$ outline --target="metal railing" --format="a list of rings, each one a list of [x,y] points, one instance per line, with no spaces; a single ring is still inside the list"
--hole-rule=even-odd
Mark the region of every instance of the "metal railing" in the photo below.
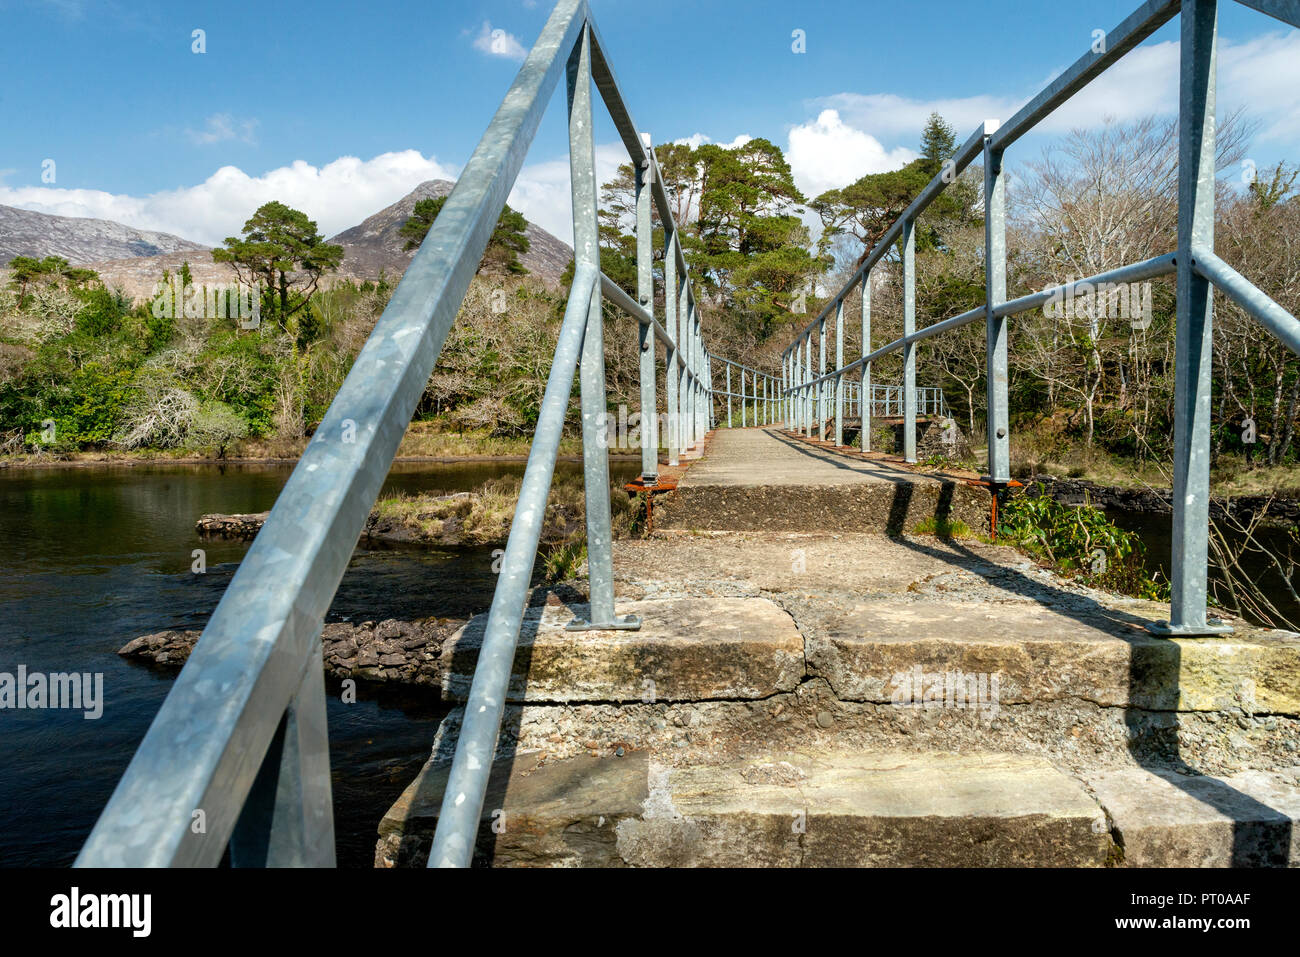
[[[867,254],[853,275],[783,352],[782,389],[785,420],[807,435],[833,415],[838,436],[842,424],[846,376],[857,371],[861,391],[869,388],[872,361],[901,349],[904,367],[904,457],[916,462],[916,345],[926,339],[983,319],[986,327],[988,478],[995,489],[1010,481],[1008,403],[1007,319],[1080,289],[1176,274],[1176,348],[1171,619],[1152,628],[1159,635],[1208,635],[1232,630],[1206,615],[1211,397],[1212,291],[1217,287],[1294,351],[1300,354],[1300,322],[1214,254],[1215,104],[1218,0],[1151,0],[1142,5],[1004,124],[990,119],[977,129]],[[1156,30],[1181,13],[1177,251],[1011,300],[1006,300],[1006,230],[1004,156],[1008,147]],[[984,172],[985,242],[985,305],[916,330],[915,229],[919,216],[963,169],[982,157]],[[871,349],[871,270],[899,242],[903,288],[903,336],[881,348]],[[843,354],[844,304],[856,285],[861,285],[861,356],[846,365]],[[1300,28],[1300,0],[1241,0],[1245,5]],[[836,353],[834,369],[826,369],[827,318],[834,311]],[[814,334],[820,345],[820,361],[815,374],[812,356]]]
[[[657,479],[657,346],[663,346],[668,459],[676,465],[681,451],[697,445],[713,423],[712,356],[705,348],[694,290],[654,153],[631,119],[585,0],[560,0],[232,580],[77,859],[78,866],[216,865],[228,846],[235,866],[333,865],[335,858],[321,640],[323,620],[546,108],[562,74],[567,79],[575,271],[437,827],[429,866],[469,865],[575,372],[580,382],[590,600],[588,618],[571,629],[636,629],[640,621],[616,616],[614,606],[602,296],[640,323],[643,479]],[[635,168],[638,295],[635,300],[599,271],[592,84],[601,94]],[[655,316],[651,201],[656,205],[665,235],[663,322]]]

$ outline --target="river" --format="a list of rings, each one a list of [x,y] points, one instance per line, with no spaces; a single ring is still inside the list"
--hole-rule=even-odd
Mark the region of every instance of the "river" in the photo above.
[[[165,629],[201,629],[246,550],[247,543],[199,539],[193,524],[201,513],[259,512],[272,506],[292,466],[152,466],[0,470],[0,671],[103,673],[103,716],[92,721],[71,710],[3,710],[0,719],[0,866],[61,866],[71,863],[171,685],[173,675],[119,658],[116,651],[132,637]],[[345,704],[331,685],[328,712],[339,865],[371,867],[377,823],[426,758],[445,706],[429,692],[378,691],[361,686],[356,704]],[[331,621],[438,616],[465,617],[488,608],[495,585],[490,548],[357,550],[326,619]],[[397,464],[387,479],[385,489],[441,494],[475,488],[491,478],[522,475],[524,463]],[[626,481],[636,474],[635,462],[611,461],[612,477]],[[207,574],[191,574],[192,549],[206,551]],[[578,463],[559,462],[556,475],[581,471]]]

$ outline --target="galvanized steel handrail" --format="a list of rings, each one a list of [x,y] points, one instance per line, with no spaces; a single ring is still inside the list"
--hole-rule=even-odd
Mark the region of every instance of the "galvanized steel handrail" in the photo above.
[[[1007,121],[986,120],[867,253],[849,279],[782,353],[783,417],[790,426],[809,435],[823,433],[832,401],[837,445],[841,443],[846,375],[860,373],[860,394],[867,394],[872,362],[901,349],[904,362],[904,458],[916,462],[916,343],[982,319],[986,322],[988,480],[995,489],[1010,482],[1006,319],[1086,287],[1141,281],[1173,273],[1177,275],[1177,303],[1171,621],[1152,628],[1159,634],[1204,635],[1231,629],[1206,617],[1212,286],[1221,290],[1291,349],[1300,354],[1300,322],[1213,253],[1215,164],[1214,114],[1218,0],[1148,0]],[[1178,178],[1178,246],[1177,251],[1006,301],[1004,150],[1154,32],[1178,14],[1182,15]],[[985,246],[985,304],[919,330],[915,328],[915,228],[918,216],[981,154],[984,162]],[[902,244],[903,336],[880,348],[871,347],[870,316],[871,269],[898,243]],[[843,362],[844,304],[856,287],[861,289],[862,344],[859,359]],[[1242,0],[1250,7],[1300,27],[1300,0]],[[827,369],[827,321],[834,310],[837,360]],[[863,449],[869,446],[869,410],[863,410]],[[813,371],[812,348],[814,335],[820,344],[819,369]]]

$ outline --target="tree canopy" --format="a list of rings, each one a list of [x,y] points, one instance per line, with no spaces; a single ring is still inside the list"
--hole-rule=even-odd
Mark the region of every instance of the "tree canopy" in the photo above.
[[[326,243],[319,233],[315,222],[307,218],[306,214],[273,200],[261,206],[243,226],[242,237],[228,237],[223,248],[213,249],[213,261],[232,264],[242,283],[263,286],[263,312],[287,330],[291,318],[307,305],[324,274],[338,268],[344,256],[343,246]]]
[[[497,270],[519,275],[527,274],[528,270],[520,263],[519,256],[530,249],[531,243],[525,233],[528,223],[523,215],[506,205],[490,238],[479,269]],[[400,229],[400,234],[408,238],[404,248],[408,250],[417,248],[423,241],[446,202],[446,196],[418,200],[410,216]]]

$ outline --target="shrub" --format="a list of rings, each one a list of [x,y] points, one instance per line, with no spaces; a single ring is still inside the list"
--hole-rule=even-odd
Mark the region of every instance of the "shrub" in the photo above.
[[[1168,600],[1168,584],[1157,580],[1145,570],[1146,547],[1137,534],[1120,529],[1110,521],[1102,510],[1089,504],[1077,507],[1063,504],[1048,496],[1040,483],[1035,494],[1026,492],[1010,497],[998,510],[997,539],[1019,546],[1035,557],[1045,560],[1062,573],[1077,576],[1090,586],[1154,600]]]

